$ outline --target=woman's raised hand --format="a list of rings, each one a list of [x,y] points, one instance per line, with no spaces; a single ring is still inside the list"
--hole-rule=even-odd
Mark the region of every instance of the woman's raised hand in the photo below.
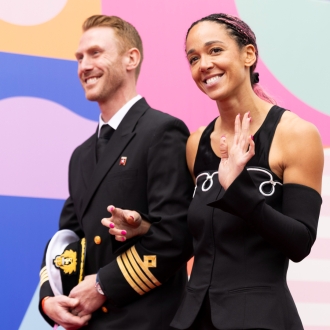
[[[124,210],[111,205],[106,208],[113,215],[109,218],[104,218],[100,221],[104,226],[110,228],[109,233],[115,236],[116,241],[126,241],[126,239],[145,234],[148,230],[151,224],[142,219],[142,218],[138,212],[129,210]]]
[[[225,135],[221,137],[220,144],[221,162],[220,162],[218,175],[221,186],[226,190],[236,178],[237,178],[244,168],[249,160],[254,156],[255,152],[255,145],[252,137],[249,133],[251,120],[250,114],[249,112],[244,114],[242,121],[242,123],[240,119],[240,115],[238,114],[235,119],[235,131],[233,143],[228,153],[228,148]]]

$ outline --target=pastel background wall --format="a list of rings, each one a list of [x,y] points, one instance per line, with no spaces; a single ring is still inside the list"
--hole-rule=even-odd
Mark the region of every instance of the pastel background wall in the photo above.
[[[216,106],[193,85],[184,53],[185,30],[197,19],[213,12],[225,12],[239,16],[249,24],[256,33],[261,57],[258,69],[262,86],[277,99],[278,103],[315,124],[320,131],[325,149],[325,165],[323,191],[323,203],[317,241],[310,256],[300,264],[291,264],[288,276],[290,286],[306,330],[330,330],[330,150],[326,149],[330,144],[330,70],[329,61],[330,1],[310,0],[191,0],[170,1],[150,0],[9,0],[0,0],[0,66],[1,70],[0,95],[0,260],[1,270],[0,329],[46,330],[49,326],[42,320],[37,311],[38,273],[44,246],[56,230],[60,210],[68,194],[67,183],[67,170],[70,154],[76,146],[93,133],[97,126],[98,107],[85,99],[76,74],[76,64],[73,55],[77,46],[83,20],[90,15],[101,13],[121,16],[136,26],[144,41],[145,59],[137,88],[152,106],[183,119],[192,131],[212,120],[217,114]]]

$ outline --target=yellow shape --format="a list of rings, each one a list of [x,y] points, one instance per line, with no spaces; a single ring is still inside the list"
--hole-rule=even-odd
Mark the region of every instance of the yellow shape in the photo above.
[[[118,256],[117,259],[116,258],[120,270],[128,283],[139,295],[144,295],[145,293],[133,280],[127,271],[122,260],[121,256]]]
[[[46,266],[45,266],[41,269],[40,274],[40,286],[41,288],[42,284],[49,280],[48,274]]]
[[[0,51],[14,53],[39,56],[72,60],[75,59],[74,54],[77,48],[82,31],[81,27],[84,20],[89,16],[101,13],[101,0],[68,0],[67,4],[61,12],[51,20],[43,24],[32,26],[20,26],[8,23],[0,20],[1,41],[0,46]]]
[[[133,247],[132,245],[131,249],[130,249],[134,257],[134,258],[137,262],[140,267],[147,276],[153,283],[154,285],[158,286],[162,285],[161,284],[149,270],[149,267],[146,267],[146,266],[140,257],[134,245]]]
[[[102,240],[100,236],[95,236],[94,239],[95,244],[97,244],[97,245],[101,244]]]
[[[126,252],[130,263],[132,264],[132,266],[139,277],[150,289],[148,291],[151,289],[153,289],[156,287],[148,278],[142,271],[136,262],[133,255],[131,251],[131,249],[130,249]]]
[[[63,270],[65,274],[71,274],[72,272],[76,272],[77,262],[77,252],[70,249],[71,250],[66,250],[60,255],[56,256],[54,260],[53,261],[54,265],[56,268],[60,268]]]
[[[157,266],[157,259],[156,255],[145,255],[144,258],[144,263],[146,267],[151,268],[156,268]]]
[[[81,241],[81,256],[80,271],[78,283],[79,283],[83,280],[84,268],[85,261],[86,245],[86,238],[82,238]]]

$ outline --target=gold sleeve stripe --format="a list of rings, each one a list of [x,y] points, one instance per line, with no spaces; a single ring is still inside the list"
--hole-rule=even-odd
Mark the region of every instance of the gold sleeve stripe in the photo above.
[[[83,280],[84,268],[84,262],[86,246],[86,239],[84,238],[82,239],[81,240],[81,257],[80,270],[78,283],[79,283]]]
[[[138,286],[145,292],[147,292],[151,290],[150,288],[146,286],[143,282],[138,276],[135,272],[130,263],[127,257],[126,253],[123,253],[121,257],[128,272]]]
[[[45,277],[43,276],[48,276],[48,275],[47,271],[44,271],[44,272],[40,274],[40,278]]]
[[[45,265],[40,271],[39,275],[40,275],[41,278],[42,274],[46,272],[47,274],[47,269]]]
[[[132,246],[131,249],[133,255],[138,264],[143,271],[154,284],[154,285],[158,286],[162,285],[161,284],[150,271],[146,266],[143,261],[140,257],[136,250],[135,246]]]
[[[135,260],[131,251],[131,249],[130,249],[126,252],[127,254],[127,256],[133,268],[139,277],[144,283],[144,284],[148,286],[148,291],[157,287],[150,281],[150,280],[141,270]]]
[[[40,287],[47,281],[49,280],[48,274],[46,266],[44,266],[41,270],[39,274],[40,274]]]
[[[40,286],[45,282],[49,280],[48,276],[44,277],[40,280]]]
[[[48,277],[48,273],[46,272],[44,273],[40,276],[40,279],[43,279],[44,277]]]
[[[140,288],[135,283],[127,272],[127,271],[123,263],[121,256],[118,256],[116,260],[117,260],[118,265],[122,273],[126,280],[129,284],[138,294],[143,295],[145,292]]]

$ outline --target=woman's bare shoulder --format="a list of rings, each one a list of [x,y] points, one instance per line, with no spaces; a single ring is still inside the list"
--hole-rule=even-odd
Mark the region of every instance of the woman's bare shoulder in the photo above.
[[[320,135],[315,125],[301,118],[294,113],[290,111],[286,111],[283,115],[278,126],[278,132],[282,138],[283,138],[288,142],[292,142],[299,143],[299,140],[303,140],[312,138],[317,140],[317,142],[320,142]]]
[[[202,126],[190,135],[187,142],[186,152],[186,156],[188,167],[193,177],[193,170],[196,156],[200,139],[206,127],[207,126]]]
[[[188,143],[194,146],[198,147],[199,142],[202,135],[206,127],[207,126],[200,126],[195,132],[191,133],[190,137],[188,139]]]
[[[321,190],[322,173],[323,169],[324,157],[323,147],[320,135],[315,125],[301,118],[292,112],[287,111],[283,114],[276,133],[280,147],[282,151],[282,155],[284,172],[284,181],[288,183],[297,183],[309,186],[320,192]]]

